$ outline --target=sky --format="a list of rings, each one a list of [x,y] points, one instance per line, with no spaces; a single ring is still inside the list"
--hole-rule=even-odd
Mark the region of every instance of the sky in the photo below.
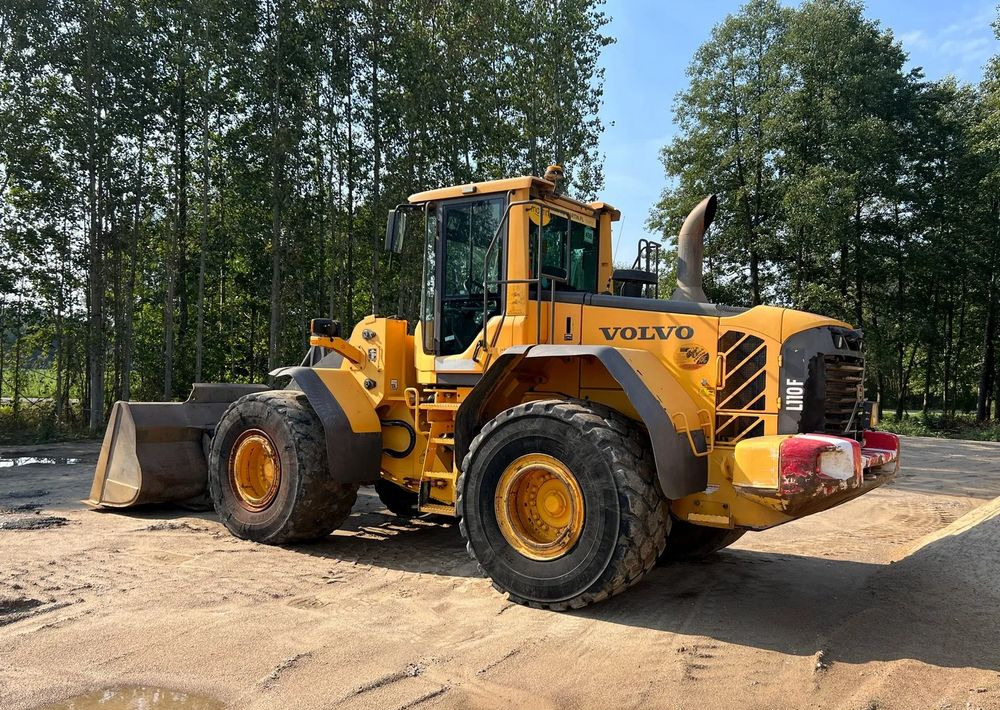
[[[630,259],[638,238],[660,238],[646,231],[644,222],[666,183],[658,151],[674,134],[671,108],[676,94],[686,87],[686,68],[698,46],[708,38],[712,28],[744,3],[733,0],[607,0],[605,11],[612,21],[604,30],[618,40],[604,50],[605,93],[601,116],[606,127],[599,146],[605,157],[605,189],[599,197],[623,211],[618,229],[616,262]],[[922,66],[928,79],[938,79],[950,74],[965,82],[977,82],[987,58],[1000,51],[990,23],[996,18],[998,0],[868,0],[866,15],[891,30],[910,56],[909,67]]]

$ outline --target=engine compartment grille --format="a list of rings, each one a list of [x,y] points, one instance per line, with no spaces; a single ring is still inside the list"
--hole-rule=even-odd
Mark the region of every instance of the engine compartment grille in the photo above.
[[[863,356],[841,355],[823,355],[825,395],[823,399],[823,432],[831,435],[856,436],[860,435],[861,408],[864,402],[864,363]]]
[[[762,339],[736,331],[728,331],[720,338],[719,348],[724,357],[725,383],[717,398],[717,406],[720,410],[739,411],[750,410],[763,411],[766,374],[767,349]]]

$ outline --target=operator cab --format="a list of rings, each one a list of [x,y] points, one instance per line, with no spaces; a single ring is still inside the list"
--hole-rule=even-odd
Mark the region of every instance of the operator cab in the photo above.
[[[385,247],[400,252],[407,221],[423,215],[424,242],[421,317],[416,333],[419,371],[481,373],[489,358],[512,343],[570,342],[579,335],[579,319],[584,295],[621,293],[611,271],[611,222],[619,220],[620,212],[605,203],[585,203],[556,193],[559,176],[550,169],[545,178],[524,177],[437,189],[416,194],[389,214]]]
[[[480,335],[484,321],[499,314],[501,303],[500,276],[502,245],[490,248],[500,229],[506,206],[504,197],[496,195],[443,201],[435,206],[434,214],[429,217],[425,245],[425,291],[422,297],[425,351],[442,356],[458,355],[469,349]]]

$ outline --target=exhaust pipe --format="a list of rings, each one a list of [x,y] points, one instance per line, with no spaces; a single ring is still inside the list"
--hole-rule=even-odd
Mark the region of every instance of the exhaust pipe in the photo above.
[[[703,290],[703,275],[704,235],[714,218],[717,206],[717,197],[713,194],[702,200],[687,216],[678,235],[678,258],[677,277],[678,285],[672,296],[672,300],[703,303],[709,302]]]

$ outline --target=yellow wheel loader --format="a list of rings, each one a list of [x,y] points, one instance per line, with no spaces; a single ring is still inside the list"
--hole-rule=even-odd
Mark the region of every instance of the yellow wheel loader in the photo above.
[[[693,208],[678,236],[679,286],[671,299],[658,299],[657,244],[643,243],[633,269],[612,269],[612,226],[621,214],[606,202],[583,203],[558,193],[561,170],[554,165],[544,178],[524,177],[443,188],[415,194],[389,214],[385,246],[398,254],[405,233],[423,230],[422,315],[412,330],[399,318],[369,316],[345,339],[336,321],[312,320],[310,350],[302,364],[271,373],[289,382],[283,390],[250,385],[196,385],[187,403],[117,403],[112,411],[89,502],[96,506],[123,507],[154,501],[195,501],[208,494],[223,523],[238,537],[275,544],[321,539],[347,519],[359,486],[373,484],[389,511],[404,516],[428,513],[456,517],[470,553],[497,588],[516,602],[553,609],[576,608],[616,595],[635,583],[660,560],[703,557],[732,543],[747,531],[761,530],[838,505],[889,480],[898,468],[899,439],[873,430],[872,405],[864,400],[862,333],[835,319],[776,307],[735,308],[708,303],[701,286],[703,236],[717,209],[714,195]]]

